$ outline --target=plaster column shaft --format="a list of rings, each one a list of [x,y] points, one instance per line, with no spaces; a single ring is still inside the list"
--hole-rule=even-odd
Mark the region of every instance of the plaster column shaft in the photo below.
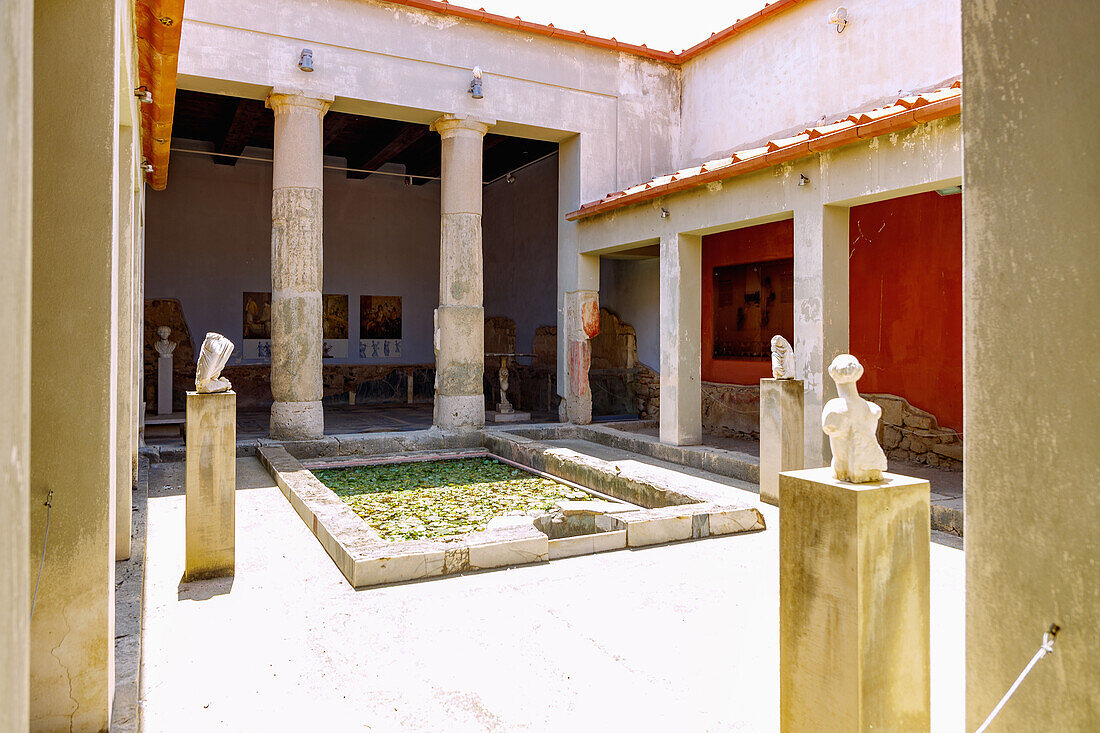
[[[661,237],[660,250],[660,441],[672,445],[696,445],[702,443],[701,388],[701,237],[695,235],[673,234]]]
[[[837,355],[847,352],[849,327],[848,230],[849,210],[843,207],[823,206],[814,200],[796,209],[794,220],[794,350],[797,376],[804,384],[805,443],[804,458],[806,467],[828,465],[831,459],[829,444],[820,426],[820,416],[824,403],[837,395],[834,383],[827,376],[828,366]]]
[[[116,408],[117,412],[116,435],[116,470],[115,561],[129,559],[131,552],[132,505],[134,477],[133,446],[131,440],[133,388],[133,301],[134,211],[133,191],[137,168],[134,163],[135,142],[134,127],[129,123],[133,120],[132,97],[126,99],[119,113],[128,118],[118,129],[118,246],[116,307],[118,327],[117,337]]]
[[[483,388],[484,354],[483,265],[482,238],[482,161],[483,139],[491,124],[473,118],[445,115],[432,123],[432,129],[440,134],[442,140],[440,274],[439,306],[435,313],[436,382],[434,425],[447,429],[479,427],[484,424],[484,397]]]
[[[271,410],[270,435],[277,439],[315,439],[323,437],[322,328],[323,201],[323,117],[331,101],[276,90],[268,97],[267,104],[274,112],[274,133],[272,207],[271,387],[274,400]]]
[[[30,606],[30,507],[28,475],[30,416],[31,268],[33,84],[32,54],[33,4],[30,0],[12,0],[0,11],[0,48],[7,59],[24,61],[0,65],[0,97],[7,101],[0,109],[0,169],[6,173],[0,181],[0,252],[5,266],[0,269],[0,340],[5,346],[0,352],[0,369],[6,378],[5,388],[0,394],[0,444],[6,448],[0,458],[0,579],[0,701],[0,731],[25,731],[29,729]],[[35,520],[42,517],[41,511],[34,511]]]
[[[591,347],[590,340],[599,334],[600,325],[598,292],[591,290],[568,291],[565,295],[565,344],[567,349],[566,370],[567,377],[564,385],[565,415],[569,422],[576,424],[590,424],[592,419],[592,396],[589,377],[591,362]]]
[[[73,23],[72,9],[62,3],[34,3],[34,49],[20,63],[33,66],[33,273],[31,357],[31,534],[28,547],[35,569],[44,550],[43,571],[31,623],[30,730],[108,730],[114,689],[115,604],[114,575],[117,468],[118,282],[119,240],[119,100],[132,98],[132,88],[120,86],[121,29],[131,27],[120,14],[125,6],[112,0],[101,0],[83,5],[80,23]],[[48,542],[45,535],[46,500],[52,490]],[[73,124],[74,110],[79,110],[79,124]]]

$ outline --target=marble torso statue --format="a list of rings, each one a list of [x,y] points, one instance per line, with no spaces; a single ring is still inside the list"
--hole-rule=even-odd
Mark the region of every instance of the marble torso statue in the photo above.
[[[863,368],[854,356],[843,354],[836,357],[831,364],[828,371],[835,382],[840,396],[831,400],[825,405],[822,415],[822,428],[829,437],[833,456],[831,464],[837,479],[857,483],[879,481],[887,467],[886,457],[876,438],[877,426],[882,414],[882,408],[860,397],[855,384],[863,373]]]
[[[779,335],[775,335],[771,340],[771,352],[772,374],[774,379],[795,379],[795,368],[793,350],[789,343],[786,339]]]
[[[158,341],[155,342],[154,347],[160,357],[166,357],[171,356],[177,344],[174,342],[168,341],[168,337],[171,333],[171,328],[167,326],[162,326],[157,328]]]
[[[200,393],[213,393],[229,391],[232,385],[228,380],[220,376],[221,371],[230,357],[234,347],[231,341],[222,335],[212,332],[207,334],[199,354],[196,375],[196,391]]]

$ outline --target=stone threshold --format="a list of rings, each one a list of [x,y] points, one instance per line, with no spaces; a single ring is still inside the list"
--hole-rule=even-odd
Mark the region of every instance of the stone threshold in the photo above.
[[[288,500],[353,587],[360,588],[493,568],[521,565],[598,552],[766,529],[759,510],[726,497],[690,490],[690,480],[671,488],[583,457],[565,458],[557,450],[532,438],[494,430],[454,433],[430,430],[415,433],[372,434],[334,441],[347,452],[342,455],[321,455],[333,446],[266,442],[254,450]],[[595,518],[604,531],[553,539],[538,529],[531,517],[498,517],[483,531],[452,538],[388,543],[306,467],[329,467],[412,458],[422,460],[467,456],[474,454],[497,458],[630,504],[603,512]],[[556,430],[549,430],[549,437],[559,437]]]

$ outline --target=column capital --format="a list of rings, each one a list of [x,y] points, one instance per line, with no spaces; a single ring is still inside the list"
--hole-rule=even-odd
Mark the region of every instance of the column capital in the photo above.
[[[482,136],[495,124],[497,120],[490,120],[479,118],[466,114],[452,114],[448,113],[441,116],[430,124],[430,129],[440,134],[441,138],[445,139],[458,136],[461,131],[470,131]]]
[[[333,96],[329,94],[323,94],[315,96],[308,96],[300,90],[275,87],[265,100],[265,106],[271,109],[276,115],[294,111],[314,111],[320,116],[324,115],[333,101]]]

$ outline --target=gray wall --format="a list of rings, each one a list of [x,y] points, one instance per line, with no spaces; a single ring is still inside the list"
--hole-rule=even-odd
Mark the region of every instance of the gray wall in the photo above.
[[[659,258],[640,260],[613,260],[601,257],[600,280],[600,305],[616,313],[622,320],[635,328],[639,361],[656,371],[660,369],[659,316]]]
[[[1100,729],[1100,496],[1100,466],[1095,439],[1100,433],[1099,335],[1096,322],[1100,271],[1100,225],[1096,216],[1100,175],[1100,139],[1093,121],[1100,110],[1100,50],[1093,37],[1100,26],[1100,4],[1093,2],[1036,3],[1022,0],[991,0],[963,4],[964,92],[964,387],[966,527],[966,675],[967,731],[976,729],[1037,649],[1044,631],[1052,621],[1062,626],[1053,655],[1043,658],[999,715],[994,730],[1094,731]]]
[[[440,185],[406,186],[400,177],[372,176],[363,180],[348,180],[342,171],[325,171],[324,292],[349,294],[349,359],[327,359],[324,363],[434,363],[431,314],[438,303]],[[168,187],[164,192],[149,192],[147,204],[146,298],[179,298],[193,338],[200,341],[208,330],[223,333],[237,345],[231,363],[241,363],[243,291],[270,291],[270,234],[271,168],[269,163],[240,160],[235,167],[214,165],[209,157],[175,153],[172,157]],[[555,322],[556,262],[556,160],[552,158],[518,173],[514,184],[497,183],[485,189],[485,298],[487,315],[505,315],[518,321],[519,348],[528,350],[536,326]],[[403,355],[400,359],[358,358],[359,296],[365,294],[403,296]],[[179,146],[200,147],[200,142],[178,141]],[[267,156],[270,151],[245,151],[250,155]],[[343,165],[343,159],[326,159],[326,164]]]

